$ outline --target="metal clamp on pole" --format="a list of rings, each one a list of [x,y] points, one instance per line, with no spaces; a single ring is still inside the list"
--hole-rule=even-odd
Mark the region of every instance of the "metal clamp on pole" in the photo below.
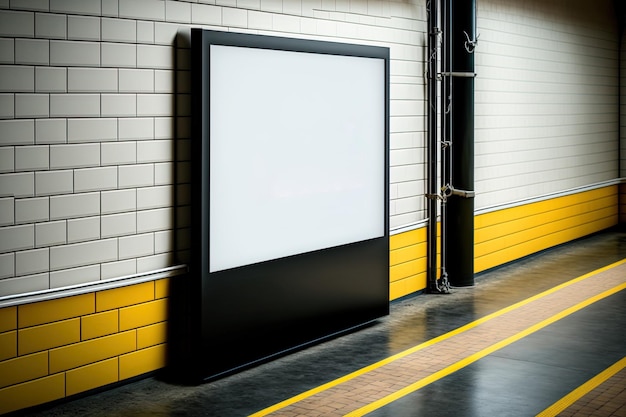
[[[448,184],[442,189],[442,193],[444,197],[449,197],[453,195],[465,198],[474,198],[475,196],[475,191],[463,190],[459,190]]]
[[[478,42],[479,35],[476,36],[475,39],[470,39],[470,38],[469,34],[465,31],[463,31],[464,35],[466,36],[466,40],[464,45],[467,52],[471,54],[474,53],[476,47]]]
[[[441,200],[444,198],[441,195],[437,194],[431,194],[427,193],[426,195],[425,193],[425,197],[430,200]]]
[[[442,72],[438,73],[440,80],[442,76],[456,77],[474,78],[478,75],[477,74],[476,72],[467,72],[454,71],[450,72]]]

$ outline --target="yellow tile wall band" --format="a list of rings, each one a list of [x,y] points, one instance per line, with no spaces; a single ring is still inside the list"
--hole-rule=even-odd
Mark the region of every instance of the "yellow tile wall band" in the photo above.
[[[169,296],[169,292],[171,283],[171,279],[169,278],[164,278],[166,279],[162,279],[155,281],[155,299],[165,298],[165,297]]]
[[[617,190],[615,186],[610,186],[597,189],[541,201],[536,203],[526,204],[479,215],[475,219],[475,225],[477,229],[501,223],[506,223],[516,219],[526,218],[537,214],[549,212],[561,208],[571,206],[609,196],[614,195]]]
[[[161,280],[93,293],[0,309],[0,398],[0,414],[33,406],[106,385],[164,367],[166,363],[168,300],[170,279]]]
[[[86,341],[50,350],[50,373],[60,372],[106,359],[136,350],[136,330],[132,330],[125,332]]]
[[[478,215],[475,218],[475,256],[474,267],[476,273],[510,262],[540,251],[608,228],[618,224],[618,199],[619,187],[615,185],[597,189]],[[390,237],[390,301],[427,288],[426,276],[427,228],[422,228]],[[626,189],[622,183],[621,189]]]
[[[127,286],[99,292],[95,293],[96,301],[96,311],[100,312],[142,303],[153,300],[155,296],[155,281],[145,282],[145,283]]]
[[[620,222],[625,223],[626,223],[626,183],[622,183],[619,188],[620,192],[620,197],[619,195],[620,201]]]
[[[137,329],[137,349],[142,349],[159,344],[165,343],[167,339],[167,322],[162,322],[153,325],[147,326]]]
[[[391,283],[392,282],[415,275],[416,271],[425,271],[427,263],[425,257],[420,257],[420,258],[406,262],[396,265],[390,267],[389,279]]]
[[[78,342],[80,341],[80,317],[66,320],[22,329],[18,330],[18,355],[22,356],[31,353],[45,350]]]
[[[0,333],[5,332],[11,330],[15,330],[17,327],[17,307],[9,307],[0,309]]]
[[[390,266],[396,265],[413,260],[420,257],[425,257],[426,251],[427,249],[425,241],[416,244],[390,251]]]
[[[0,414],[3,414],[46,403],[63,398],[65,395],[65,373],[45,377],[32,381],[12,386],[6,389],[0,390]]]
[[[118,370],[118,357],[110,359],[71,370],[66,372],[66,396],[72,395],[119,381]]]
[[[168,299],[160,299],[129,307],[121,308],[119,311],[119,321],[120,331],[136,328],[152,324],[166,320],[168,315]]]
[[[13,330],[8,332],[0,333],[0,362],[17,356],[17,331]]]
[[[93,313],[95,308],[94,299],[95,301],[95,294],[86,294],[30,304],[21,305],[17,307],[18,327],[23,328],[81,316]]]
[[[112,334],[119,332],[119,309],[112,310],[81,317],[81,340],[87,340]]]
[[[1,362],[0,365],[0,388],[43,377],[48,375],[48,351],[15,358]]]
[[[166,344],[162,344],[151,347],[126,354],[119,357],[119,376],[120,380],[126,379],[143,374],[152,370],[159,369],[165,366],[166,362]]]
[[[414,244],[426,241],[426,228],[421,228],[399,234],[390,236],[390,250],[394,250]]]

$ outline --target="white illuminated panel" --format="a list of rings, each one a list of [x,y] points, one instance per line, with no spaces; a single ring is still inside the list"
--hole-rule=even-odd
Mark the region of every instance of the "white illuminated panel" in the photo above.
[[[210,45],[210,194],[209,271],[213,272],[383,236],[385,224],[385,61],[381,59],[270,50],[266,49]]]

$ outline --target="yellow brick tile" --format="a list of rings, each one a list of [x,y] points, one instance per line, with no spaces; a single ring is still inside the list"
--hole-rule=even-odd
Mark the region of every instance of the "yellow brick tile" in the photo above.
[[[13,306],[14,307],[7,307],[0,309],[0,332],[5,332],[11,330],[17,329],[17,307]]]
[[[426,258],[421,258],[416,260],[407,262],[397,265],[390,267],[390,282],[393,282],[426,271],[427,265]]]
[[[16,358],[0,362],[0,388],[34,379],[48,375],[48,352],[41,352],[34,354]]]
[[[407,278],[407,288],[410,294],[422,290],[426,289],[427,285],[427,273],[422,273],[411,277]]]
[[[166,364],[166,344],[162,344],[130,353],[119,357],[120,380],[122,380],[163,368]]]
[[[21,328],[38,325],[80,316],[93,313],[95,306],[94,302],[95,298],[94,293],[80,295],[18,306],[18,326]]]
[[[110,384],[118,381],[118,357],[110,359],[85,366],[66,372],[66,395],[68,396]]]
[[[131,329],[161,322],[167,320],[168,304],[168,299],[162,299],[158,300],[120,309],[119,311],[120,319],[120,331]]]
[[[65,374],[57,374],[2,389],[0,389],[0,414],[6,413],[42,404],[59,399],[63,398],[65,394]]]
[[[402,280],[393,282],[390,283],[389,294],[389,299],[390,301],[399,298],[408,294],[408,292],[405,280]]]
[[[137,349],[141,349],[163,343],[165,343],[167,339],[167,322],[162,322],[150,326],[142,327],[137,329]]]
[[[18,330],[18,354],[23,355],[48,349],[75,343],[80,341],[80,318],[71,319]]]
[[[81,339],[86,340],[104,336],[119,332],[118,323],[119,319],[118,314],[118,310],[111,310],[104,312],[82,317],[81,320]]]
[[[418,291],[423,290],[427,287],[427,278],[426,273],[422,273],[401,280],[390,283],[390,295],[389,299],[394,300],[410,294],[412,294]]]
[[[424,227],[418,229],[390,236],[390,250],[400,249],[399,248],[416,244],[426,241],[426,228]]]
[[[7,359],[12,358],[17,356],[17,331],[8,331],[10,332],[0,333],[0,361]]]
[[[136,330],[125,332],[86,341],[50,350],[50,373],[54,373],[82,366],[136,350]]]
[[[154,281],[103,291],[96,293],[96,311],[99,312],[146,302],[154,299],[155,292],[154,287]]]
[[[402,248],[390,251],[390,266],[392,266],[427,256],[427,246],[425,242],[420,244],[412,245]]]
[[[166,279],[162,279],[155,281],[155,299],[165,298],[165,297],[169,296],[169,292],[171,283],[171,279],[169,278],[164,278]]]

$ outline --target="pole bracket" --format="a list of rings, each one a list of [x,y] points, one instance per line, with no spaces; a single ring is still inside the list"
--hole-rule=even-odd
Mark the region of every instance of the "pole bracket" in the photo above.
[[[443,200],[443,196],[438,194],[434,194],[429,193],[425,194],[425,197],[430,200]]]
[[[477,35],[474,39],[470,39],[470,38],[469,34],[465,31],[463,31],[464,35],[465,35],[466,39],[464,46],[467,52],[471,54],[474,53],[475,49],[477,45],[480,34]]]
[[[478,73],[474,72],[453,71],[449,72],[442,72],[438,73],[439,80],[440,79],[444,77],[453,77],[470,78],[474,78],[478,75],[476,74]]]
[[[452,185],[449,184],[442,188],[442,194],[444,197],[457,196],[465,198],[474,198],[475,196],[475,191],[455,189]]]

